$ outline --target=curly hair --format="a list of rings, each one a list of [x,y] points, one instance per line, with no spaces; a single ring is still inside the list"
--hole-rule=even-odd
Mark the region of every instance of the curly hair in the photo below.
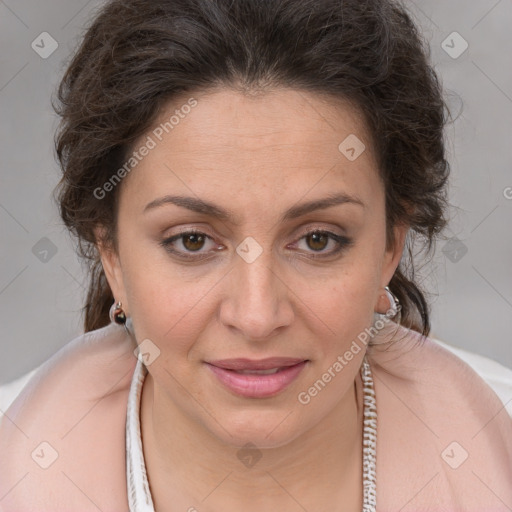
[[[200,91],[215,87],[228,87],[247,93],[285,87],[351,101],[361,112],[375,148],[379,174],[385,186],[387,246],[393,244],[393,226],[402,222],[410,226],[402,259],[388,286],[401,302],[401,324],[426,336],[430,333],[430,307],[416,278],[412,247],[419,243],[428,255],[446,222],[448,163],[445,157],[444,128],[448,111],[438,76],[429,62],[429,48],[403,5],[392,0],[115,0],[107,2],[93,18],[59,85],[54,108],[62,119],[55,137],[55,148],[63,173],[55,192],[63,222],[77,239],[77,250],[86,262],[90,279],[84,312],[84,329],[90,332],[109,323],[108,311],[114,299],[104,273],[96,246],[95,227],[104,227],[104,242],[116,247],[116,220],[119,186],[101,200],[93,193],[123,164],[135,141],[151,127],[167,103],[184,92]]]

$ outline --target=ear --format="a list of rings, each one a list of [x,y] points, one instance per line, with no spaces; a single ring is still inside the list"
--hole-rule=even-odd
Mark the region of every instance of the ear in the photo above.
[[[382,263],[381,274],[381,282],[377,294],[374,311],[382,314],[389,310],[389,300],[386,294],[382,292],[384,287],[388,285],[399,264],[402,255],[409,226],[404,224],[398,224],[393,228],[394,240],[391,246],[386,249]]]
[[[409,230],[410,226],[406,224],[398,224],[393,227],[394,239],[392,246],[387,249],[384,256],[381,272],[381,288],[385,287],[389,283],[399,264],[403,253],[407,234]]]
[[[96,227],[94,231],[96,242],[96,246],[100,256],[104,272],[115,299],[117,301],[121,301],[123,309],[127,314],[128,306],[125,290],[121,264],[119,256],[114,247],[106,243],[105,238],[105,233],[106,231],[104,227]]]

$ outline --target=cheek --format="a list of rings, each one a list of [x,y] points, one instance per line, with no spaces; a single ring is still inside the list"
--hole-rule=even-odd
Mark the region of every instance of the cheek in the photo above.
[[[200,290],[196,291],[186,288],[165,285],[161,280],[153,281],[149,279],[143,283],[138,282],[131,286],[129,299],[132,311],[132,319],[137,335],[137,339],[148,338],[167,344],[172,341],[173,349],[178,350],[192,341],[201,328],[201,321],[198,317],[197,304]]]
[[[367,236],[367,240],[360,240],[340,266],[338,272],[332,272],[330,279],[324,281],[318,286],[304,286],[305,281],[296,283],[299,290],[298,294],[312,312],[309,316],[315,324],[310,327],[312,331],[322,335],[318,341],[322,343],[324,354],[339,351],[351,344],[356,337],[372,324],[375,305],[375,298],[380,284],[380,246],[384,241],[376,242]]]
[[[340,280],[331,286],[320,295],[311,297],[311,304],[317,318],[316,327],[312,327],[313,332],[327,334],[318,337],[318,341],[323,347],[322,351],[324,356],[343,353],[364,329],[369,327],[373,321],[375,277],[372,273],[355,272],[344,274]]]
[[[138,342],[148,338],[156,344],[162,352],[186,352],[198,336],[202,327],[200,318],[201,302],[213,285],[208,278],[193,281],[180,275],[178,266],[160,261],[161,256],[155,257],[154,250],[152,255],[146,254],[146,259],[139,258],[135,251],[123,262],[123,276],[129,308],[135,334]]]

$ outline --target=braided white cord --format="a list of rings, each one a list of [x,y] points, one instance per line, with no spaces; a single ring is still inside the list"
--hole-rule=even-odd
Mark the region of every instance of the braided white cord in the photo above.
[[[376,512],[376,459],[377,437],[377,412],[374,385],[371,370],[366,356],[365,355],[361,368],[361,374],[364,386],[363,388],[364,406],[363,449],[363,512]]]
[[[130,388],[127,409],[126,432],[126,460],[128,503],[130,512],[155,512],[148,482],[142,444],[140,418],[140,411],[142,388],[147,372],[146,368],[140,359],[138,359],[135,369]]]

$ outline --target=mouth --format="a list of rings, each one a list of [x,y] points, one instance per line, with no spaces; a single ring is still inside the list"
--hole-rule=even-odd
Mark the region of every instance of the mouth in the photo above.
[[[206,363],[209,368],[220,383],[236,395],[251,398],[263,398],[275,396],[284,390],[298,377],[309,361],[305,359],[293,358],[269,358],[264,360],[235,359],[214,361]]]
[[[277,370],[281,368],[289,367],[307,360],[302,358],[282,357],[271,357],[259,360],[254,360],[243,358],[226,359],[210,361],[208,363],[214,366],[225,369],[239,371]]]
[[[289,367],[281,367],[277,368],[273,368],[265,370],[228,370],[239,374],[250,375],[267,375],[276,373],[281,370]]]

